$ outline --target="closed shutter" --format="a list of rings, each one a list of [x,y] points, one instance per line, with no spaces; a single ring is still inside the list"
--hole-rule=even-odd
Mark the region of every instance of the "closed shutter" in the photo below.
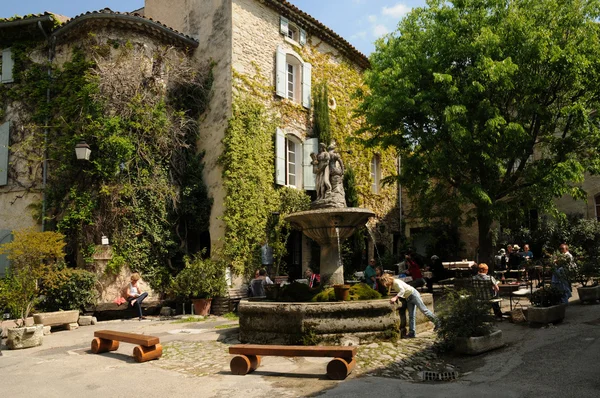
[[[289,25],[289,20],[282,16],[280,16],[280,33],[286,36],[288,35]]]
[[[306,108],[311,108],[311,78],[312,66],[308,63],[303,63],[302,74],[302,105]]]
[[[286,160],[285,135],[283,131],[279,128],[277,128],[276,133],[276,139],[275,146],[276,152],[275,175],[275,180],[276,184],[281,185],[286,185]]]
[[[8,171],[9,149],[10,126],[10,122],[6,122],[0,126],[0,186],[7,185],[8,181]]]
[[[304,29],[300,29],[300,39],[299,43],[303,46],[306,44],[307,34],[306,36],[306,31]]]
[[[304,140],[306,141],[303,144],[303,184],[305,190],[316,190],[316,176],[313,171],[312,159],[310,155],[311,153],[318,154],[318,138],[312,138]]]
[[[9,261],[6,254],[1,254],[0,257],[0,277],[2,277],[6,276],[6,273],[9,265]],[[10,242],[13,240],[12,231],[10,230],[0,230],[0,245],[6,243]],[[0,310],[2,309],[1,307]]]
[[[281,97],[286,98],[286,54],[282,47],[278,45],[276,56],[276,94]]]
[[[1,82],[4,83],[9,83],[13,82],[13,70],[14,64],[12,56],[12,52],[10,48],[2,49],[2,59]]]

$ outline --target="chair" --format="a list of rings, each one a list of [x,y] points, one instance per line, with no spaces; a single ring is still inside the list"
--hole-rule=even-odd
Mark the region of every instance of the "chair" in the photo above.
[[[258,278],[252,280],[250,285],[253,297],[265,297],[266,295],[264,287],[265,281],[266,280]]]
[[[480,279],[471,279],[471,289],[478,300],[490,303],[495,313],[499,317],[501,314],[500,305],[502,298],[498,297],[497,292],[494,291],[494,282],[490,279],[486,280]]]

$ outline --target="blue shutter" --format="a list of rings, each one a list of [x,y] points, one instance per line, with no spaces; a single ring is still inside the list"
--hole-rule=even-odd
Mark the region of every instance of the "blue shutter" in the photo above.
[[[288,35],[289,27],[289,20],[282,16],[280,16],[280,33],[286,36]]]
[[[9,150],[10,124],[10,122],[6,122],[0,126],[0,186],[7,185],[8,181]]]
[[[276,137],[275,146],[276,152],[275,175],[275,180],[276,184],[281,185],[286,185],[286,160],[285,135],[283,131],[279,128],[277,128],[276,133]]]
[[[302,69],[302,105],[306,108],[311,108],[311,78],[312,66],[308,63],[304,63]]]
[[[9,83],[13,82],[13,70],[14,64],[12,56],[12,52],[10,48],[2,49],[2,59],[1,82],[4,83]]]
[[[300,29],[300,39],[299,41],[300,45],[304,46],[306,44],[307,34],[306,36],[306,31],[304,29]]]
[[[286,54],[282,47],[278,45],[276,56],[276,94],[281,97],[286,98]]]
[[[312,138],[304,140],[306,141],[303,144],[303,186],[304,190],[316,190],[316,176],[313,171],[312,159],[310,155],[312,153],[318,154],[318,138]]]

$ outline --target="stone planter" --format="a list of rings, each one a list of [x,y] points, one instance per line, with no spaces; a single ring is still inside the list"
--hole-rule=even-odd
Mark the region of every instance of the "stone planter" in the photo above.
[[[559,305],[547,307],[539,307],[529,306],[527,313],[527,319],[530,325],[540,324],[559,323],[564,319],[566,311],[566,304],[559,304]]]
[[[18,349],[34,347],[42,344],[43,336],[43,324],[19,328],[9,328],[7,331],[7,339],[6,344],[9,349]]]
[[[477,355],[503,346],[504,344],[502,332],[500,329],[485,336],[462,338],[457,339],[455,343],[455,352],[462,354]]]
[[[600,300],[600,285],[595,286],[587,287],[578,287],[577,290],[579,298],[581,303],[588,302],[594,303],[598,300]]]
[[[68,311],[59,311],[42,313],[34,314],[34,323],[46,326],[53,326],[66,325],[78,322],[79,314],[79,310],[70,310]]]

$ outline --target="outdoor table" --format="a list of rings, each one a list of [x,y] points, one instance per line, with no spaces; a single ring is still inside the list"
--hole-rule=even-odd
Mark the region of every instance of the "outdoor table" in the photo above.
[[[473,265],[477,264],[473,261],[461,261],[459,262],[443,262],[442,264],[444,268],[449,269],[470,269]]]

